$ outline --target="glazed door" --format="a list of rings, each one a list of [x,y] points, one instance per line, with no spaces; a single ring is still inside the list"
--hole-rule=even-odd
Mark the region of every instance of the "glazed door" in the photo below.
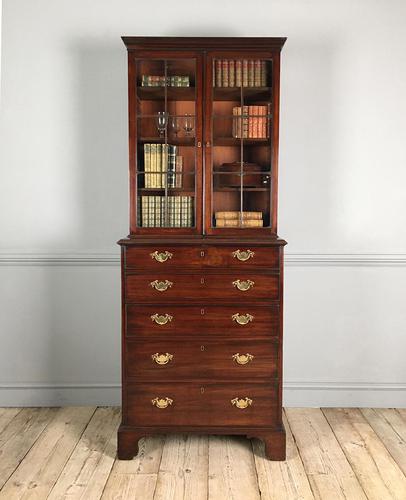
[[[202,232],[202,57],[196,52],[178,52],[138,51],[136,56],[129,52],[130,159],[131,203],[131,233],[144,234],[189,234]]]
[[[279,54],[270,52],[255,53],[238,51],[234,53],[230,52],[210,52],[206,60],[206,68],[205,159],[206,208],[205,227],[207,234],[260,234],[259,232],[266,230],[276,234],[278,126],[279,90]]]

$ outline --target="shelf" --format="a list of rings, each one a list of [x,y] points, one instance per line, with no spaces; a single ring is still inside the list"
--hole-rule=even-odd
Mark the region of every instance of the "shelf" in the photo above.
[[[167,91],[167,100],[186,101],[196,101],[195,87],[166,87]],[[144,100],[156,100],[160,101],[165,99],[165,87],[145,87],[137,86],[137,98]]]
[[[262,187],[247,187],[243,186],[242,190],[248,192],[267,192],[270,190],[270,186]],[[228,192],[241,191],[241,187],[214,187],[214,192]]]
[[[213,99],[216,101],[241,101],[241,89],[242,91],[243,99],[246,100],[261,101],[265,101],[270,102],[271,92],[272,91],[271,87],[213,87]]]
[[[270,138],[243,138],[245,139],[230,137],[218,137],[214,139],[214,146],[241,146],[241,139],[243,142],[244,146],[255,145],[269,145]]]
[[[167,144],[173,145],[186,146],[195,146],[195,137],[183,137],[179,138],[171,137],[167,137]],[[145,144],[143,143],[148,143],[165,144],[165,138],[161,137],[142,137],[138,139],[138,143]]]
[[[167,192],[171,194],[170,195],[174,194],[178,194],[184,196],[195,196],[195,191],[193,190],[181,188],[167,188]],[[152,193],[163,194],[165,193],[165,188],[138,188],[138,192],[146,194]]]

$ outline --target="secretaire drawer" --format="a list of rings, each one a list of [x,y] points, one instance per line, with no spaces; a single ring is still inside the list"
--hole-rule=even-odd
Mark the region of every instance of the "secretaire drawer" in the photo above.
[[[273,305],[259,306],[242,304],[230,306],[184,306],[172,304],[163,305],[126,305],[126,333],[127,337],[147,338],[151,339],[157,336],[168,337],[175,335],[180,335],[186,338],[193,338],[198,332],[216,336],[226,336],[232,338],[248,338],[278,336],[279,332],[279,305]]]
[[[171,274],[152,272],[146,275],[127,274],[126,279],[126,302],[149,302],[162,303],[179,301],[200,302],[209,300],[218,301],[229,301],[272,300],[279,300],[279,275],[242,273],[222,274]]]
[[[206,426],[267,426],[271,427],[277,425],[277,385],[265,385],[239,382],[226,384],[187,383],[179,384],[172,383],[128,385],[127,392],[128,424],[136,426],[165,426],[169,425]]]
[[[161,246],[131,247],[126,248],[126,258],[125,263],[127,268],[147,269],[155,269],[159,271],[165,271],[174,268],[186,268],[184,267],[194,268],[203,267],[204,253],[200,246],[173,246],[163,245]]]
[[[274,337],[267,340],[229,340],[215,341],[203,337],[199,339],[192,339],[185,341],[163,340],[127,341],[126,346],[126,371],[127,377],[133,377],[137,380],[159,380],[166,381],[170,380],[181,381],[191,379],[211,379],[221,380],[255,378],[264,381],[277,378],[278,360],[278,340]]]
[[[249,268],[278,269],[279,265],[279,247],[255,247],[248,245],[238,245],[230,247],[222,246],[215,247],[210,246],[205,249],[205,257],[204,262],[206,267],[224,267],[241,270]]]

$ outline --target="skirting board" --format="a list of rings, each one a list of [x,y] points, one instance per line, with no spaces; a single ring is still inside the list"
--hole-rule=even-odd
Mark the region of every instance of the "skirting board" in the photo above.
[[[406,408],[406,384],[382,383],[344,383],[330,382],[326,383],[308,382],[285,382],[284,387],[283,398],[285,407],[389,407]],[[121,386],[117,384],[67,384],[55,385],[23,384],[0,385],[0,407],[58,406],[83,406],[87,405],[112,406],[120,406],[121,396]]]

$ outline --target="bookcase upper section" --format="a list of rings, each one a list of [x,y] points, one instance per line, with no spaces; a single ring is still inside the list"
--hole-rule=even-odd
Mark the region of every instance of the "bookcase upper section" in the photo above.
[[[277,235],[277,206],[280,51],[286,38],[190,38],[122,37],[128,49],[130,189],[130,235],[203,235],[224,236]]]

